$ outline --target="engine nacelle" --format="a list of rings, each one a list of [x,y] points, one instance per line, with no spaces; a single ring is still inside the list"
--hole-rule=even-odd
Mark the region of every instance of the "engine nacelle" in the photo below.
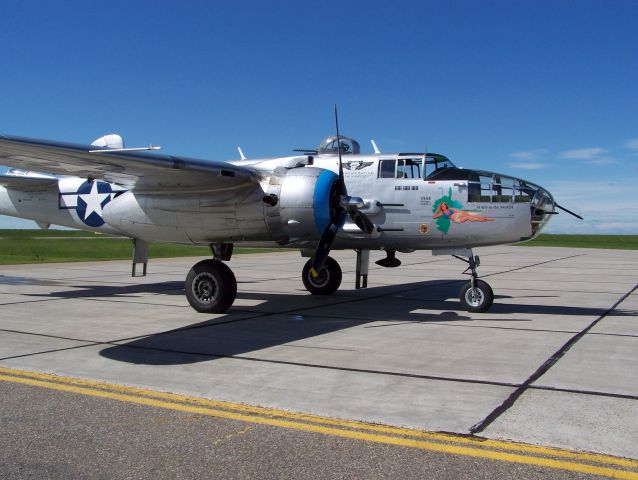
[[[334,172],[327,170],[311,167],[288,169],[283,176],[273,176],[268,187],[266,202],[276,198],[276,205],[267,205],[265,212],[266,220],[272,236],[281,244],[294,244],[305,246],[309,243],[315,243],[329,224],[331,208],[331,199],[335,198],[334,191],[338,177]]]
[[[332,171],[310,167],[300,167],[276,172],[259,185],[254,184],[242,190],[237,190],[180,196],[156,194],[134,194],[129,191],[117,197],[104,208],[103,218],[111,226],[129,235],[146,240],[205,244],[222,241],[274,241],[282,245],[305,247],[314,246],[330,221],[331,204],[336,201],[335,189],[338,176]]]

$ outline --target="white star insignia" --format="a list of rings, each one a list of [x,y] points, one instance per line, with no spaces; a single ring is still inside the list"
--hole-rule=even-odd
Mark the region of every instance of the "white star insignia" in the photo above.
[[[86,203],[86,209],[84,217],[85,221],[93,212],[97,213],[102,218],[102,203],[105,199],[111,195],[110,193],[98,193],[98,182],[96,181],[92,183],[91,191],[87,194],[82,194],[78,196]]]

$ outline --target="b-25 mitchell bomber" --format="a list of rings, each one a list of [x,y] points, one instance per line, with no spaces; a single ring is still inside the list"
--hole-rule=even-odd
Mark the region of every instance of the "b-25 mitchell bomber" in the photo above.
[[[302,282],[311,294],[331,294],[339,288],[343,276],[338,263],[328,255],[331,249],[355,249],[357,256],[356,287],[366,287],[370,250],[385,250],[386,257],[376,263],[386,268],[401,265],[395,254],[431,249],[434,254],[452,255],[466,262],[470,279],[460,290],[460,303],[471,312],[485,312],[493,303],[493,289],[476,274],[480,259],[472,253],[473,247],[521,242],[536,237],[559,207],[546,189],[525,180],[487,171],[458,168],[445,156],[433,153],[381,153],[373,140],[374,154],[360,154],[360,143],[339,134],[337,123],[337,135],[326,138],[316,150],[297,150],[294,156],[248,160],[239,149],[241,160],[213,161],[158,154],[155,147],[125,148],[120,135],[107,135],[88,145],[83,145],[0,135],[0,164],[15,167],[0,177],[0,214],[32,219],[45,228],[53,224],[133,238],[133,276],[141,263],[145,275],[149,241],[211,246],[212,258],[195,264],[186,276],[185,293],[191,306],[199,312],[222,313],[236,300],[237,284],[234,274],[224,262],[230,260],[235,244],[292,248],[309,258],[302,272]]]

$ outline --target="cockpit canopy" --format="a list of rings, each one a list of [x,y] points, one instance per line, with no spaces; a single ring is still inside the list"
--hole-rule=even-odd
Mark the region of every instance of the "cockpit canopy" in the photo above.
[[[353,139],[339,135],[339,142],[337,142],[337,136],[329,136],[321,142],[317,150],[318,154],[338,154],[340,148],[342,154],[360,154],[360,146],[358,142]]]

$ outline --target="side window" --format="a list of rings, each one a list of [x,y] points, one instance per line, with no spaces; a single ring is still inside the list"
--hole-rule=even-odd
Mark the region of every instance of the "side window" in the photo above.
[[[479,175],[480,189],[480,202],[492,202],[492,176]]]
[[[419,179],[422,178],[422,171],[423,161],[420,159],[403,159],[393,160],[395,159],[379,160],[379,178],[415,179]]]
[[[396,177],[399,178],[404,178],[405,176],[405,161],[403,160],[398,160],[397,166],[397,170]]]
[[[515,202],[530,202],[535,193],[534,189],[530,187],[524,182],[521,181],[519,185],[515,185]]]
[[[396,160],[381,160],[379,163],[379,178],[395,178]]]
[[[468,202],[477,203],[481,201],[481,188],[480,183],[476,180],[472,180],[468,181]]]
[[[528,197],[515,179],[498,175],[491,176],[470,174],[468,185],[468,202],[491,202],[510,203],[515,201],[520,202],[524,201]]]
[[[431,175],[435,172],[435,166],[431,159],[429,157],[426,161],[425,167],[425,178],[429,177]]]
[[[507,177],[502,177],[495,175],[493,182],[493,202],[512,202],[512,198],[514,186],[514,179]]]
[[[404,165],[399,164],[399,169],[403,169],[403,178],[414,179],[418,179],[422,178],[421,174],[422,160],[418,159],[406,159]],[[400,159],[399,162],[403,162]]]

